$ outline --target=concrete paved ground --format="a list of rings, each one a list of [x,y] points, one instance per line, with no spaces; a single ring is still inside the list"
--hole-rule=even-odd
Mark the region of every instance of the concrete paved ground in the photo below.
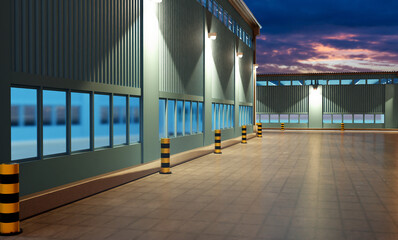
[[[263,138],[250,140],[247,145],[239,144],[223,150],[223,155],[208,155],[173,168],[173,175],[163,175],[155,174],[21,222],[24,232],[20,235],[3,239],[174,239],[313,239],[398,239],[398,133],[393,132],[325,131],[264,131]]]

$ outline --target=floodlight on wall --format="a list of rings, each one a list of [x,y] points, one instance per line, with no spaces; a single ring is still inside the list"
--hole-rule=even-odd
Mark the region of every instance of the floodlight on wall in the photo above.
[[[212,40],[216,40],[217,36],[217,33],[208,33],[208,38]]]
[[[257,64],[255,64],[253,65],[254,69],[258,69],[259,67],[259,65]]]
[[[238,52],[237,55],[237,57],[242,58],[243,58],[243,53],[242,52]]]

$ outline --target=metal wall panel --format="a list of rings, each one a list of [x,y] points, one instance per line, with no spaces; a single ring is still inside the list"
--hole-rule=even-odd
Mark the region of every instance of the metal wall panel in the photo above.
[[[326,113],[381,113],[385,111],[385,85],[380,85],[339,85],[334,86],[323,86],[323,111]]]
[[[239,61],[239,66],[238,79],[240,79],[240,84],[237,86],[240,87],[239,92],[239,101],[242,102],[249,103],[253,103],[254,99],[253,98],[253,54],[254,54],[251,48],[250,48],[245,44],[240,41],[237,47],[238,51],[239,52],[243,52],[244,56],[241,59],[237,58],[237,61]]]
[[[204,32],[204,11],[202,5],[193,0],[174,0],[172,1],[164,1],[159,6],[159,27],[160,31],[159,48],[159,90],[163,92],[203,96],[204,50],[203,34]]]
[[[13,51],[12,67],[13,71],[65,79],[69,79],[109,84],[139,88],[140,84],[141,66],[140,19],[141,11],[140,0],[89,0],[85,1],[77,0],[13,0]]]
[[[309,86],[294,86],[272,87],[261,87],[257,86],[257,112],[272,113],[307,113],[309,108]]]

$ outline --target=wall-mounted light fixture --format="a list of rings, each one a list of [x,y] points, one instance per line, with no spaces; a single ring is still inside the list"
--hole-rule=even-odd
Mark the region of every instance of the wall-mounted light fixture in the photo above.
[[[237,57],[242,58],[243,58],[243,53],[242,52],[238,52],[237,55]]]
[[[259,65],[257,64],[255,64],[253,65],[254,69],[258,69],[259,67]]]
[[[213,32],[212,33],[208,33],[208,38],[212,40],[216,40],[217,36],[217,33]]]

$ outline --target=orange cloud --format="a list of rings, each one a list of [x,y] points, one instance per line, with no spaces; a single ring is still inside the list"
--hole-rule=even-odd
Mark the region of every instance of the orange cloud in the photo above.
[[[351,34],[341,33],[336,35],[330,36],[326,36],[322,38],[325,39],[340,40],[353,41],[359,41],[355,39],[352,39],[356,37],[359,35]]]

